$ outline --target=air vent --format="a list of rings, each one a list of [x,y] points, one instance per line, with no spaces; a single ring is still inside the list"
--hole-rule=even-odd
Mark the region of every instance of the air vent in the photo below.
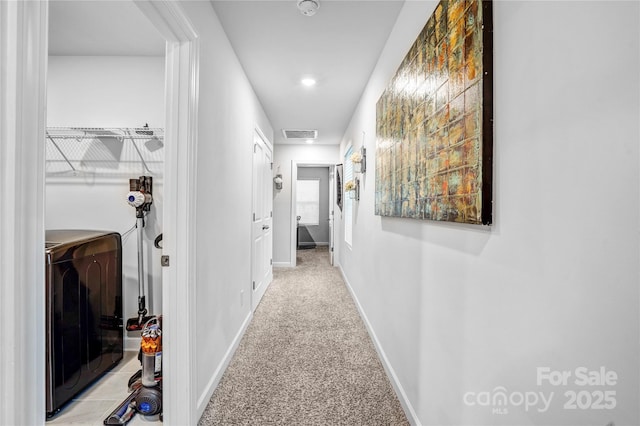
[[[283,134],[286,139],[317,139],[317,130],[305,130],[283,129]]]

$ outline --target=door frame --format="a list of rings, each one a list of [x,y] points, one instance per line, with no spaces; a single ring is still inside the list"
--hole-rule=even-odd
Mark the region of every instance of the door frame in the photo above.
[[[251,237],[252,241],[251,254],[251,278],[249,283],[250,307],[251,312],[254,312],[259,303],[254,301],[255,293],[253,289],[253,282],[257,279],[254,276],[254,269],[253,267],[255,260],[254,243],[253,245],[254,237],[254,221],[251,219]],[[266,136],[259,126],[255,124],[254,129],[253,140],[251,145],[254,150],[255,138],[256,135],[262,142],[271,155],[271,164],[273,164],[273,158],[274,152],[273,145]],[[255,189],[252,184],[251,203],[252,207],[251,209],[253,213],[255,207],[254,203],[256,187]],[[265,287],[261,290],[259,299],[261,299],[271,283],[271,281],[262,285]],[[271,252],[273,256],[273,216],[271,216],[272,222],[271,229],[272,235]],[[253,155],[252,160],[252,167],[254,164],[255,158]],[[255,176],[252,176],[252,183],[255,182]],[[256,173],[255,167],[253,167],[252,173]],[[273,212],[273,205],[272,203],[271,211]],[[273,204],[273,197],[271,197],[271,201]],[[271,276],[274,276],[271,271]]]
[[[3,347],[0,356],[0,424],[43,424],[45,419],[45,342],[44,185],[46,86],[46,74],[48,59],[48,2],[6,2],[0,1],[0,75],[0,258],[0,333]]]
[[[166,40],[165,91],[165,153],[163,231],[163,255],[169,256],[170,266],[163,268],[162,278],[163,298],[162,308],[164,341],[163,348],[163,417],[166,424],[197,424],[195,353],[193,349],[195,340],[196,249],[197,139],[198,119],[199,59],[200,46],[197,32],[179,2],[168,0],[134,0],[135,3]]]
[[[291,192],[291,211],[290,224],[291,228],[290,251],[290,266],[295,267],[297,263],[296,252],[297,248],[296,233],[297,223],[296,205],[297,201],[296,197],[298,174],[298,167],[328,167],[329,171],[329,214],[332,221],[330,228],[330,243],[335,244],[335,198],[334,194],[335,178],[335,162],[312,162],[292,160],[291,175],[292,175]],[[333,246],[328,249],[331,250]]]
[[[7,66],[0,69],[0,162],[2,177],[0,188],[0,254],[3,260],[0,270],[0,315],[4,349],[0,353],[0,419],[0,424],[43,424],[45,417],[45,371],[43,358],[45,351],[45,288],[44,265],[44,148],[46,121],[46,81],[48,57],[48,0],[34,2],[0,2],[0,57]],[[163,331],[165,335],[163,383],[164,417],[168,424],[197,424],[193,340],[195,318],[194,303],[196,270],[195,231],[196,162],[199,64],[199,37],[180,4],[169,0],[134,0],[136,4],[167,41],[165,89],[166,127],[165,192],[163,253],[170,256],[171,266],[163,269]]]

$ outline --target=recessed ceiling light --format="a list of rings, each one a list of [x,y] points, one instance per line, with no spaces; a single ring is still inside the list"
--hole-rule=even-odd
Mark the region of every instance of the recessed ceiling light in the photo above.
[[[308,87],[314,86],[316,84],[316,80],[312,78],[303,78],[301,81],[303,85],[304,85]]]
[[[307,141],[306,139],[306,143],[309,144],[313,144],[314,141],[312,139],[308,139]]]

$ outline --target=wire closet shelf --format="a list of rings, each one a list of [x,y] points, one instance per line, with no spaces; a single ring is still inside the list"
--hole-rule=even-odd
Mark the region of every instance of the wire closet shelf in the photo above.
[[[164,130],[160,128],[150,128],[145,126],[138,128],[94,128],[48,127],[46,133],[46,176],[73,176],[83,174],[115,176],[138,174],[157,176],[162,176],[164,163]]]

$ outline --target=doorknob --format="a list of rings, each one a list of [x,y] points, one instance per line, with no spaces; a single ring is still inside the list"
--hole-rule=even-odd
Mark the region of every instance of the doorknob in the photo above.
[[[271,227],[268,225],[263,225],[262,229],[265,230],[269,229]]]

